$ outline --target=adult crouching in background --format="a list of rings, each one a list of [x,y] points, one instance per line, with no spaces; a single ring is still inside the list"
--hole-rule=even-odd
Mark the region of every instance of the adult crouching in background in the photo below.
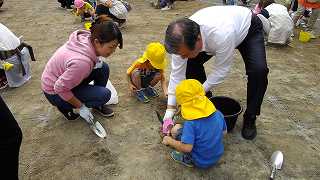
[[[117,0],[100,0],[100,3],[97,5],[96,10],[96,14],[98,17],[102,15],[106,15],[111,18],[114,22],[116,22],[119,27],[124,27],[124,26],[126,23],[126,21],[128,13],[130,10],[129,5],[127,8],[121,1]]]

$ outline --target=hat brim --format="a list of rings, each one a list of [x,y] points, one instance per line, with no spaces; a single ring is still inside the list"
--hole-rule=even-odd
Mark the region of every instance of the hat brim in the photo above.
[[[157,69],[164,70],[167,64],[167,60],[165,57],[162,64],[157,64],[151,61],[150,62],[153,67]]]
[[[207,117],[217,110],[216,109],[212,102],[207,98],[204,99],[206,100],[199,102],[197,102],[195,103],[191,101],[187,103],[181,104],[181,113],[182,117],[186,120],[193,120],[201,118]]]
[[[154,61],[149,61],[153,67],[157,69],[164,70],[166,68],[168,60],[165,58],[164,59],[163,63],[159,64],[152,62]],[[143,56],[138,59],[138,60],[139,63],[143,63],[147,61],[148,59],[147,55],[146,54],[145,52],[143,55]]]

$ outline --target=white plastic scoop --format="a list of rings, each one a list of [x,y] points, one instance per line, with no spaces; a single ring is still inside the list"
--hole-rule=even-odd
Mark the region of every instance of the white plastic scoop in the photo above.
[[[106,132],[105,130],[99,121],[94,121],[93,117],[92,120],[90,117],[89,121],[90,122],[86,121],[89,125],[91,130],[98,136],[101,138],[105,138],[106,136]]]
[[[282,169],[282,165],[284,160],[283,153],[280,151],[276,151],[272,154],[270,162],[271,164],[272,171],[269,179],[271,180],[275,179],[276,172],[277,170],[281,170]]]
[[[99,121],[94,122],[96,123],[90,125],[90,129],[98,136],[101,138],[105,138],[106,136],[106,132],[102,125],[101,125]]]

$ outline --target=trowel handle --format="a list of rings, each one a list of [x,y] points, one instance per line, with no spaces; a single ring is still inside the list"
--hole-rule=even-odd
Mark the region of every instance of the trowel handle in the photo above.
[[[273,180],[275,178],[276,172],[276,167],[273,167],[272,170],[269,180]]]

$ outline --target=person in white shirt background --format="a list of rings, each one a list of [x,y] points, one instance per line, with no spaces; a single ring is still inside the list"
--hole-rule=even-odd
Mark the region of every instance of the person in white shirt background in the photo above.
[[[247,90],[247,108],[244,114],[244,119],[242,131],[242,136],[246,139],[251,140],[255,138],[257,134],[256,125],[256,116],[260,114],[261,105],[267,88],[268,81],[267,77],[269,70],[267,66],[263,32],[263,26],[261,20],[247,8],[239,6],[214,6],[201,9],[189,18],[185,18],[179,19],[169,24],[166,31],[165,40],[165,46],[168,53],[172,55],[171,67],[172,67],[168,89],[168,100],[167,109],[163,120],[170,118],[174,115],[176,106],[175,89],[176,85],[183,79],[196,79],[202,82],[208,97],[210,95],[209,91],[221,82],[230,70],[233,60],[234,50],[238,48],[245,64],[246,73],[248,77]],[[213,56],[216,57],[212,66],[212,72],[207,79],[203,64]]]
[[[268,43],[285,45],[291,42],[291,36],[293,33],[293,29],[294,25],[292,20],[288,12],[286,7],[284,5],[278,4],[273,0],[261,0],[261,13],[256,15],[260,18],[261,22],[262,20],[264,30],[266,34],[266,38]]]

